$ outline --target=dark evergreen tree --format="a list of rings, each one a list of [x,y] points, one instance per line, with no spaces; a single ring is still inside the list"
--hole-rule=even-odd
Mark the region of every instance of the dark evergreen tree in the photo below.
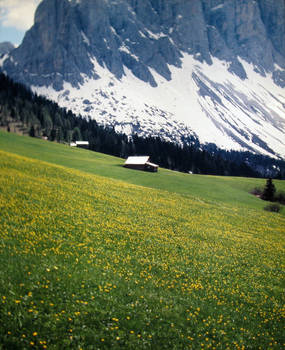
[[[32,125],[29,132],[29,136],[34,137],[35,137],[35,130],[33,125]]]
[[[272,201],[274,200],[274,196],[276,191],[275,185],[274,185],[272,180],[270,177],[267,181],[261,196],[262,199],[268,201]]]
[[[79,127],[75,127],[73,131],[73,133],[72,140],[74,141],[78,141],[82,140],[81,132],[80,131]]]

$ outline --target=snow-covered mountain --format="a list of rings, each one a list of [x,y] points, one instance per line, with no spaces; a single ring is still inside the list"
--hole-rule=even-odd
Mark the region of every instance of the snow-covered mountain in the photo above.
[[[115,130],[130,134],[135,132],[141,135],[158,135],[177,142],[191,135],[197,135],[202,143],[215,143],[222,148],[250,150],[254,152],[285,157],[285,0],[87,0],[43,0],[36,12],[34,26],[27,32],[22,44],[2,60],[2,69],[11,77],[32,86],[33,90],[54,100],[77,113],[95,118],[99,123],[115,126]]]

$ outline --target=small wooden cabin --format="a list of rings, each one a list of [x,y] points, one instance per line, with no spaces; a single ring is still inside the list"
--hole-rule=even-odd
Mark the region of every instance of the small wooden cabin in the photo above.
[[[89,147],[89,142],[87,141],[74,141],[76,142],[71,142],[70,145],[72,147],[77,147],[84,148],[88,149]]]
[[[124,164],[124,167],[133,169],[146,171],[153,172],[157,172],[158,170],[158,165],[157,165],[153,163],[149,162],[149,156],[130,156],[132,157],[128,157]]]

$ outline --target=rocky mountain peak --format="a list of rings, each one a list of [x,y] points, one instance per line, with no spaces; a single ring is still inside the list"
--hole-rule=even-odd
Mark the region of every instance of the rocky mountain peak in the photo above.
[[[36,12],[34,25],[26,34],[22,44],[9,55],[2,64],[2,69],[11,77],[33,87],[38,91],[81,114],[91,116],[104,124],[111,124],[119,130],[128,133],[137,132],[143,135],[160,135],[167,130],[167,137],[180,141],[193,129],[199,136],[203,133],[205,142],[217,142],[223,138],[222,146],[234,147],[273,154],[275,148],[282,148],[285,156],[284,132],[285,128],[284,112],[285,100],[282,90],[285,86],[285,0],[86,0],[42,0]]]
[[[146,0],[142,1],[134,0],[80,0],[42,0],[36,12],[34,25],[27,33],[22,44],[13,54],[14,61],[18,62],[17,68],[7,60],[4,68],[13,76],[32,85],[49,85],[51,82],[56,89],[62,89],[62,81],[70,81],[75,87],[82,82],[82,73],[95,77],[90,58],[95,57],[98,63],[106,68],[120,79],[124,73],[124,66],[131,70],[136,77],[156,87],[155,79],[149,69],[154,70],[168,80],[172,79],[168,65],[180,66],[183,53],[191,54],[198,60],[212,64],[212,56],[229,62],[229,70],[244,79],[246,73],[236,57],[240,57],[253,64],[262,75],[267,71],[274,72],[276,64],[283,69],[285,68],[285,46],[284,42],[285,30],[285,6],[283,0],[272,1],[264,0],[257,1],[223,0]],[[284,73],[277,69],[275,74],[277,83],[285,87]]]

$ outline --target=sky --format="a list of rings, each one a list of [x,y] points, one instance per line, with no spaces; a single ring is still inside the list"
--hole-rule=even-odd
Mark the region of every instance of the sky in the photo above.
[[[41,0],[0,0],[0,43],[6,41],[11,41],[16,47],[21,43],[25,33],[33,24],[34,16],[35,11],[37,7]]]

